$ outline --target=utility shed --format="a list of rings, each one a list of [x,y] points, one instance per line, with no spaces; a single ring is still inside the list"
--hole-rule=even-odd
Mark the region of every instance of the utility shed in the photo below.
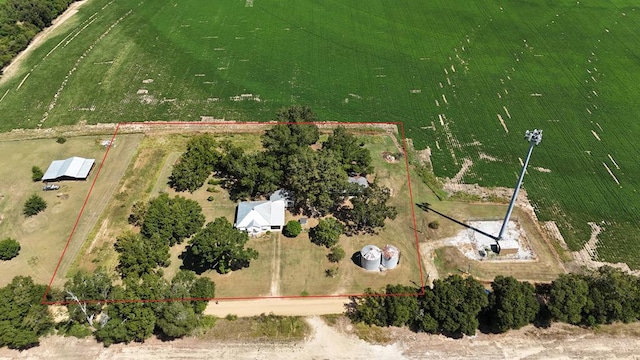
[[[42,178],[44,182],[64,180],[86,180],[91,170],[95,163],[95,159],[87,159],[80,157],[73,157],[63,160],[55,160],[50,165]]]

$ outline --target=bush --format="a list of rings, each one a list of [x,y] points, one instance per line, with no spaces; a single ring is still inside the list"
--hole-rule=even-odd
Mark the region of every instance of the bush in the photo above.
[[[330,253],[327,256],[330,262],[336,263],[340,262],[344,258],[346,254],[344,250],[341,246],[337,245],[332,248]]]
[[[10,238],[6,238],[0,242],[0,260],[9,260],[17,256],[20,250],[20,246],[19,242],[15,240]]]
[[[214,196],[209,196],[207,199],[207,201],[212,202],[216,199],[215,198]]]
[[[227,314],[225,318],[226,320],[230,321],[234,321],[238,319],[238,316],[235,314]]]
[[[44,174],[43,170],[39,167],[37,166],[33,166],[32,169],[32,180],[35,182],[42,180],[42,178]]]
[[[430,229],[434,229],[434,230],[439,228],[439,222],[436,220],[433,221],[428,224],[428,226]]]
[[[47,206],[46,202],[43,198],[36,194],[34,194],[25,202],[23,212],[25,216],[30,217],[35,215],[45,210]]]
[[[291,219],[285,226],[283,230],[283,234],[284,236],[292,238],[297,236],[301,233],[302,229],[301,225],[298,221],[292,220]]]
[[[66,138],[62,137],[58,137],[56,141],[57,143],[62,144],[66,142],[67,140]]]

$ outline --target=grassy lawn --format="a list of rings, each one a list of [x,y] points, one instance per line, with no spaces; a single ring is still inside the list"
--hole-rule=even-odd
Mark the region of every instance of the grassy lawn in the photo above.
[[[13,260],[0,262],[0,286],[4,286],[16,275],[32,276],[37,283],[49,283],[90,187],[96,176],[106,149],[99,144],[100,140],[109,139],[111,135],[69,137],[64,144],[57,144],[55,138],[47,139],[0,142],[0,151],[3,155],[0,160],[0,187],[2,195],[0,202],[0,231],[3,237],[13,237],[21,243],[20,255]],[[138,143],[140,136],[128,135],[121,137],[115,146],[111,148],[109,157],[103,166],[100,175],[63,260],[55,284],[59,286],[68,267],[85,240],[87,233],[94,225],[99,215],[113,193],[113,183],[117,183],[122,175]],[[96,159],[95,165],[86,181],[64,181],[57,183],[62,187],[57,191],[42,192],[42,182],[31,182],[31,166],[39,166],[45,171],[52,160],[67,158],[71,156],[79,156]],[[44,198],[48,205],[46,211],[27,219],[22,213],[23,203],[35,192]]]

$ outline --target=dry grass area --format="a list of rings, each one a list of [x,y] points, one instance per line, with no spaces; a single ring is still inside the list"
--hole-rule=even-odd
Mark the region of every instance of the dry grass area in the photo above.
[[[59,260],[87,194],[96,176],[106,150],[99,144],[100,140],[109,139],[110,135],[69,137],[64,144],[58,144],[54,138],[31,140],[0,141],[0,151],[3,155],[0,159],[0,210],[0,231],[3,237],[13,237],[21,243],[21,254],[13,260],[0,262],[0,286],[4,286],[16,275],[32,276],[36,282],[48,284]],[[84,242],[89,229],[93,228],[100,214],[113,193],[112,184],[119,181],[141,137],[137,135],[121,136],[115,147],[111,148],[109,156],[101,171],[100,175],[59,270],[55,285],[62,283],[66,272],[72,260]],[[57,182],[62,187],[57,191],[42,192],[42,182],[31,182],[31,166],[38,166],[45,171],[52,160],[68,158],[72,156],[78,156],[96,159],[96,163],[87,181],[69,181]],[[22,213],[23,203],[35,192],[44,198],[48,205],[46,211],[27,219]]]

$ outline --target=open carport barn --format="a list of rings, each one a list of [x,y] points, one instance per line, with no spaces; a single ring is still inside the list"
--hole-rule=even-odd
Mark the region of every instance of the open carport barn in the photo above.
[[[73,157],[63,160],[55,160],[50,165],[42,178],[44,182],[64,180],[86,180],[91,170],[95,163],[95,159],[87,159],[79,157]]]

